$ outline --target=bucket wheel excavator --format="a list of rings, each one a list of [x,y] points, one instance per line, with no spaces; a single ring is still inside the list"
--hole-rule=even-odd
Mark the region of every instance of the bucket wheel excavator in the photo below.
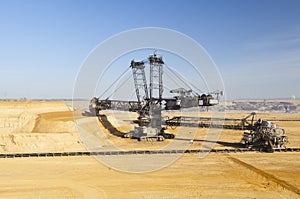
[[[162,127],[163,123],[162,114],[162,110],[179,110],[184,108],[199,107],[207,107],[217,105],[219,102],[219,95],[222,95],[222,92],[212,92],[212,94],[203,94],[199,95],[192,90],[188,90],[181,88],[171,90],[170,92],[178,95],[171,98],[163,97],[164,86],[163,83],[163,76],[164,62],[161,56],[157,55],[156,52],[154,54],[149,56],[145,61],[136,61],[132,60],[129,67],[132,71],[137,101],[124,101],[118,100],[102,99],[95,97],[91,99],[89,107],[91,113],[98,116],[102,110],[117,110],[135,112],[139,115],[137,119],[138,126],[135,127],[134,131],[123,135],[127,138],[134,138],[140,140],[149,140],[162,141],[165,139],[171,139],[175,137],[174,134],[165,132],[166,128]],[[146,75],[145,71],[146,67],[149,67],[150,75],[149,73],[150,83],[148,84],[146,80]]]

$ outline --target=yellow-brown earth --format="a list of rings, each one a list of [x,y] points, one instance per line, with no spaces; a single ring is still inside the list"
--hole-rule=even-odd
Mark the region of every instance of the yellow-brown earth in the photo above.
[[[278,198],[300,198],[300,159],[299,152],[263,153],[253,152],[251,153],[212,153],[203,158],[199,158],[199,154],[186,154],[171,165],[154,172],[142,173],[130,173],[117,171],[106,166],[92,157],[52,157],[0,159],[0,198]],[[0,101],[0,153],[84,151],[85,147],[78,135],[71,108],[61,101]],[[114,136],[98,122],[96,117],[82,117],[86,122],[86,131],[101,131],[109,141],[123,149],[152,149],[161,148],[171,143],[172,139],[165,142],[140,142],[121,138]],[[115,114],[109,113],[107,118],[120,132],[127,132],[133,129],[132,121],[137,115],[121,113]],[[287,147],[300,147],[300,138],[299,133],[300,121],[279,121],[278,126],[285,129],[290,141]],[[214,148],[231,148],[230,143],[238,143],[241,138],[243,131],[223,130],[218,140],[222,144],[216,144]],[[279,113],[259,113],[259,117],[271,119],[300,119],[299,114]],[[202,141],[207,133],[207,129],[197,129],[195,141],[189,148],[198,149],[203,145]],[[247,113],[228,112],[225,117],[241,118],[247,115]],[[190,127],[182,127],[185,132],[191,131]],[[167,129],[171,132],[177,134],[178,130]],[[201,116],[209,115],[211,113],[203,112]],[[195,113],[184,113],[190,115]],[[182,142],[189,141],[183,139]],[[124,163],[120,159],[120,164]]]

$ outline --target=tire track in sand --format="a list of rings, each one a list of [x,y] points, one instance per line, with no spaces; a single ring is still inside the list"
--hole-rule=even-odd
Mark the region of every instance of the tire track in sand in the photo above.
[[[227,158],[235,163],[252,171],[268,180],[269,180],[275,183],[283,188],[288,190],[292,192],[298,194],[296,195],[300,195],[300,189],[291,184],[290,184],[287,182],[278,178],[273,175],[266,172],[251,165],[240,160],[229,155],[227,155]]]

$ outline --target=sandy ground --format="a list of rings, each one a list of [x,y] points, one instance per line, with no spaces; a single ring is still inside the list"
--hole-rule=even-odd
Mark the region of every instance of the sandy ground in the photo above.
[[[118,171],[118,165],[112,168],[104,165],[104,163],[92,157],[52,157],[28,158],[0,159],[0,198],[146,198],[283,198],[300,198],[300,158],[299,153],[274,153],[270,154],[253,152],[251,153],[209,154],[203,158],[199,158],[199,154],[185,154],[171,164],[163,164],[153,172],[133,173]],[[0,102],[0,137],[1,153],[22,152],[81,151],[85,149],[76,128],[71,109],[62,102],[52,102],[24,101],[22,102]],[[122,149],[159,149],[171,146],[173,142],[181,146],[198,149],[203,145],[202,141],[207,134],[207,129],[195,129],[188,127],[172,130],[175,134],[184,136],[179,132],[192,132],[196,136],[193,144],[189,145],[189,135],[185,135],[187,139],[180,139],[157,143],[123,139],[110,134],[95,117],[83,117],[78,119],[81,123],[82,130],[89,132],[97,138],[95,144],[99,144],[98,149],[108,149],[112,144]],[[132,164],[132,159],[139,160],[141,155],[115,157],[113,161],[117,164],[129,167],[157,166],[154,160],[162,160],[172,158],[171,155],[148,155],[145,161]],[[283,121],[276,124],[285,129],[290,141],[287,147],[300,147],[300,138],[299,134],[300,122]],[[228,148],[233,147],[232,143],[239,143],[243,131],[224,130],[221,134],[214,148]],[[109,120],[119,131],[126,132],[133,129],[131,121],[136,115],[119,113],[113,117],[108,115]],[[300,119],[299,114],[273,113],[261,113],[258,117],[272,119]],[[225,117],[239,118],[244,117],[248,113],[228,113]],[[201,117],[211,113],[201,113]]]
[[[218,154],[211,154],[203,159],[199,159],[197,155],[185,155],[175,163],[168,167],[155,172],[136,174],[120,172],[114,170],[106,167],[91,157],[34,158],[12,159],[4,159],[0,160],[1,177],[0,186],[0,198],[146,198],[248,198],[299,198],[299,173],[300,159],[299,155],[295,153],[285,154],[263,154],[239,154],[229,155],[253,165],[263,171],[274,175],[274,178],[269,178],[258,172],[252,170],[243,165],[237,163],[228,158],[228,155]],[[284,186],[284,183],[288,183],[289,189]]]

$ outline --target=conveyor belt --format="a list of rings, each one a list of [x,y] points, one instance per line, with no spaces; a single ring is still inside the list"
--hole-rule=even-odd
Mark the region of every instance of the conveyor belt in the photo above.
[[[37,157],[55,157],[76,156],[97,156],[118,155],[141,155],[150,154],[148,155],[155,154],[179,154],[200,153],[204,152],[217,153],[233,153],[254,152],[258,152],[257,150],[245,148],[229,148],[225,149],[221,149],[201,150],[197,149],[193,150],[143,150],[121,151],[97,151],[99,152],[94,151],[90,151],[68,152],[58,152],[36,153],[18,153],[0,154],[0,158],[16,158]],[[275,152],[300,152],[300,148],[286,148],[284,149],[274,149]]]

